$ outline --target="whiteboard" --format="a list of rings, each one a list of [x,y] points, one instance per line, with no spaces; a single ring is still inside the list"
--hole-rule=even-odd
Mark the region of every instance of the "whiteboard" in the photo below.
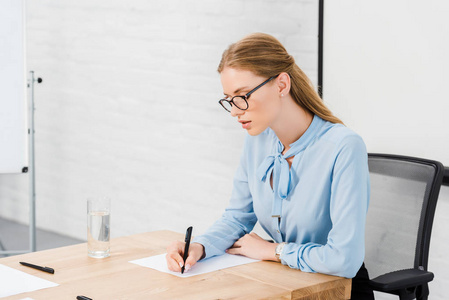
[[[449,166],[449,96],[447,90],[449,83],[449,0],[329,0],[324,2],[323,35],[323,80],[322,84],[323,98],[337,116],[341,118],[346,125],[360,134],[365,141],[369,152],[380,152],[421,157],[438,160]]]
[[[24,167],[28,166],[28,142],[27,105],[26,88],[25,53],[24,33],[25,29],[24,10],[24,0],[0,0],[0,173],[21,173]]]

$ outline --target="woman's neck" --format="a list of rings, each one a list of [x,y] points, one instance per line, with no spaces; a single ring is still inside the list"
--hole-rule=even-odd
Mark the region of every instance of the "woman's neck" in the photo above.
[[[290,145],[299,139],[306,131],[312,122],[313,118],[313,114],[299,106],[289,95],[285,102],[279,115],[276,122],[275,122],[270,126],[284,146],[283,154],[290,149]]]

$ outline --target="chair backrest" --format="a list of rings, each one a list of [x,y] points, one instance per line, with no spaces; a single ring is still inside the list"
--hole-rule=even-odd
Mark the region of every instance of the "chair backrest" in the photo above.
[[[432,225],[437,200],[444,172],[444,166],[436,161],[410,157],[382,154],[368,154],[371,188],[371,194],[366,226],[366,248],[365,263],[371,278],[397,270],[421,267],[427,271],[428,255]]]

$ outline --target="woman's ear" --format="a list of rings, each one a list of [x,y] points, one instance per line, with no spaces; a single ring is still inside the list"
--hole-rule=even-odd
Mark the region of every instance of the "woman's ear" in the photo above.
[[[283,72],[279,74],[277,78],[277,82],[279,91],[279,96],[281,96],[288,95],[290,90],[291,84],[290,77],[288,73]]]

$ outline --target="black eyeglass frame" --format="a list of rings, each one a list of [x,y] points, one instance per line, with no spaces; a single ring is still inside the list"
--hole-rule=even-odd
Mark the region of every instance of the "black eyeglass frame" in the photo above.
[[[223,103],[224,102],[228,102],[232,108],[232,104],[233,105],[239,109],[242,110],[247,110],[249,107],[247,100],[250,96],[250,95],[263,86],[272,80],[278,77],[278,75],[277,75],[269,78],[244,95],[237,95],[231,98],[231,100],[223,99],[221,99],[218,101],[219,103],[226,111],[231,112]],[[235,104],[234,99],[238,97],[243,99],[246,105],[246,108],[242,108]]]

